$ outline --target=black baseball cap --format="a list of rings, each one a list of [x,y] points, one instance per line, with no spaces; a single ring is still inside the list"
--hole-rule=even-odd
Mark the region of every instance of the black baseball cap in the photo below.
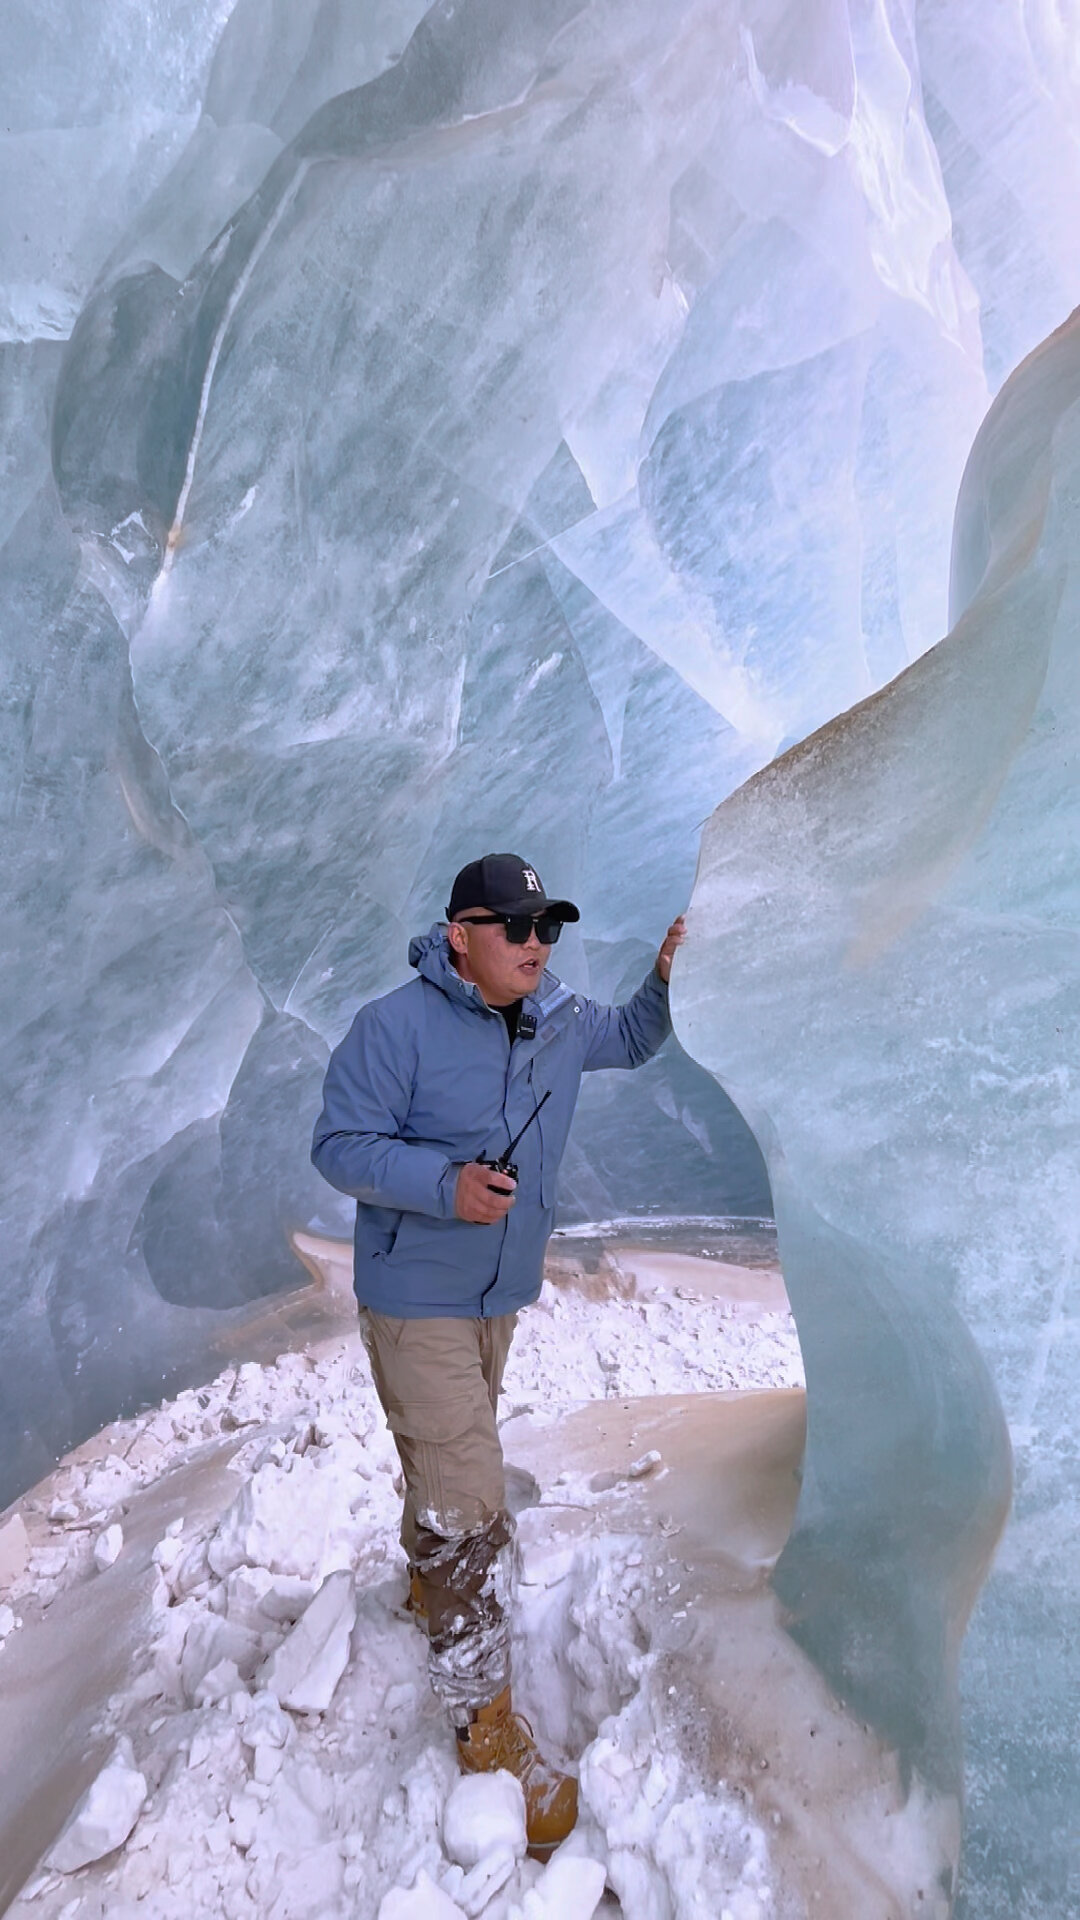
[[[493,912],[530,916],[547,912],[566,922],[577,922],[580,918],[579,909],[570,901],[549,898],[535,869],[519,856],[509,853],[498,853],[485,856],[464,866],[454,880],[447,915],[449,920],[470,909],[485,908]]]

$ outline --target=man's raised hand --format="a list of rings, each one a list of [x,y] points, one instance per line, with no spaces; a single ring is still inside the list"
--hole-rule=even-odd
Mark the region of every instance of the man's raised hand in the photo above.
[[[455,1212],[462,1221],[477,1224],[492,1224],[503,1218],[514,1204],[515,1184],[508,1175],[477,1163],[465,1163],[459,1172],[455,1192]]]
[[[685,941],[687,932],[684,915],[679,915],[669,927],[657,955],[656,966],[661,978],[665,983],[669,982],[672,962],[676,950]]]

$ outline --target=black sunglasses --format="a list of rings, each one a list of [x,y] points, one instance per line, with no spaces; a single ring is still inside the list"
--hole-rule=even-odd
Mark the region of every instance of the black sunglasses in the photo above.
[[[525,946],[534,928],[540,944],[551,945],[558,941],[563,923],[561,919],[551,913],[542,913],[536,916],[492,913],[461,920],[458,924],[475,925],[500,925],[504,928],[507,940],[512,944]]]

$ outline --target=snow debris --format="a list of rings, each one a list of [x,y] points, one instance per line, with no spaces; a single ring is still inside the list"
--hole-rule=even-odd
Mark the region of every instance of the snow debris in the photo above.
[[[446,1850],[451,1860],[467,1869],[474,1867],[492,1853],[505,1852],[513,1859],[524,1855],[526,1847],[525,1810],[523,1791],[517,1779],[507,1772],[464,1776],[449,1794],[443,1814],[443,1833]]]
[[[765,1920],[772,1898],[772,1880],[766,1833],[737,1797],[702,1790],[701,1783],[687,1776],[686,1763],[665,1737],[666,1714],[651,1669],[643,1673],[643,1683],[615,1721],[583,1753],[581,1765],[581,1801],[607,1836],[608,1878],[628,1914],[673,1913],[681,1920],[714,1920],[728,1910],[734,1920]]]
[[[104,1724],[118,1746],[33,1879],[11,1906],[9,1920],[72,1920],[70,1871],[83,1867],[77,1920],[111,1920],[137,1911],[170,1920],[352,1920],[590,1920],[609,1886],[629,1916],[664,1915],[674,1920],[763,1920],[770,1911],[768,1841],[740,1798],[700,1776],[673,1737],[654,1634],[670,1608],[655,1534],[565,1531],[566,1506],[599,1507],[602,1493],[583,1475],[560,1488],[509,1474],[522,1493],[514,1593],[515,1697],[555,1764],[580,1761],[582,1812],[577,1831],[545,1867],[525,1856],[521,1787],[507,1775],[460,1777],[453,1737],[426,1683],[426,1641],[404,1613],[397,1460],[356,1333],[315,1350],[244,1365],[101,1437],[98,1455],[61,1464],[28,1533],[17,1513],[0,1530],[0,1577],[10,1570],[0,1638],[13,1629],[22,1596],[44,1599],[93,1577],[98,1548],[131,1535],[117,1578],[147,1582],[142,1644],[131,1648],[126,1686],[111,1697]],[[503,1417],[524,1411],[543,1424],[595,1398],[801,1383],[799,1348],[789,1316],[769,1311],[753,1324],[705,1291],[683,1299],[655,1285],[644,1300],[629,1285],[590,1299],[547,1280],[537,1306],[521,1316],[504,1383]],[[138,1549],[131,1502],[184,1465],[196,1490],[203,1460],[220,1475],[226,1448],[236,1494],[162,1522],[154,1549]],[[653,1450],[614,1477],[650,1485],[668,1470]]]
[[[801,1352],[790,1312],[767,1311],[750,1320],[726,1300],[653,1291],[647,1298],[614,1296],[596,1300],[547,1278],[538,1301],[518,1323],[528,1338],[515,1337],[502,1389],[509,1404],[537,1419],[555,1420],[566,1410],[570,1394],[578,1401],[700,1391],[799,1386],[804,1383]]]
[[[128,1839],[147,1799],[147,1783],[143,1774],[136,1769],[130,1740],[120,1738],[109,1760],[77,1803],[64,1829],[47,1854],[45,1865],[60,1873],[70,1874],[112,1852]]]

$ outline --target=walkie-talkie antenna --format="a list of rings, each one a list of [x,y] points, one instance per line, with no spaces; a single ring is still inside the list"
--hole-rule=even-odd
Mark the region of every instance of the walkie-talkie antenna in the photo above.
[[[551,1093],[551,1088],[541,1098],[519,1132],[510,1142],[506,1149],[495,1159],[484,1155],[478,1156],[476,1164],[487,1167],[511,1178],[516,1182],[518,1176],[517,1169],[512,1160],[513,1153],[528,1127],[534,1122]],[[499,1194],[504,1194],[509,1190],[489,1184],[489,1191]]]
[[[537,1117],[543,1106],[550,1097],[552,1089],[548,1089],[541,1098],[519,1132],[511,1141],[500,1158],[508,1161],[513,1153],[524,1133]]]

